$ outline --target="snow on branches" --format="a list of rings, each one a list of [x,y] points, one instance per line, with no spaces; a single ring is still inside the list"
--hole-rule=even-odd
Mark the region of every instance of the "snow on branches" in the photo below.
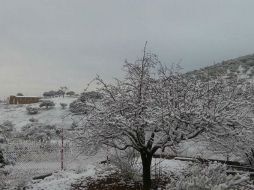
[[[205,82],[198,81],[192,78],[187,78],[176,69],[163,67],[159,63],[153,56],[149,54],[145,57],[143,62],[138,62],[134,64],[127,63],[125,66],[127,73],[126,77],[123,81],[117,80],[115,84],[107,84],[101,79],[97,77],[97,81],[103,86],[99,89],[104,98],[99,107],[91,112],[85,124],[87,132],[98,139],[105,144],[120,149],[124,149],[131,147],[139,151],[144,150],[152,154],[159,149],[163,149],[167,147],[173,147],[182,141],[194,138],[202,134],[208,138],[213,138],[239,134],[245,130],[249,129],[252,123],[249,113],[251,109],[252,103],[246,98],[238,94],[243,91],[243,87],[235,85],[224,79],[219,79],[211,81]]]
[[[151,186],[150,173],[150,167],[153,154],[159,149],[163,150],[168,147],[174,149],[180,142],[198,137],[202,134],[208,139],[215,139],[219,137],[236,135],[249,128],[252,123],[248,113],[250,112],[251,103],[250,99],[238,94],[246,92],[243,87],[224,79],[218,79],[204,82],[188,77],[180,72],[180,68],[176,66],[168,68],[160,63],[157,56],[151,53],[146,53],[146,47],[142,58],[133,63],[126,62],[124,67],[126,75],[123,80],[116,79],[115,83],[109,84],[98,77],[96,80],[100,86],[98,91],[103,97],[99,104],[95,104],[95,108],[88,114],[84,127],[84,133],[78,137],[83,140],[93,141],[122,150],[129,148],[133,148],[139,152],[141,156],[143,165],[143,180],[145,188]]]
[[[168,190],[187,190],[191,189],[196,190],[249,190],[253,189],[253,187],[250,183],[248,174],[244,174],[228,175],[227,172],[227,166],[222,164],[216,163],[212,163],[208,165],[196,165],[198,164],[193,165],[186,169],[186,171],[182,174],[178,176],[177,175],[177,179],[173,179],[169,185],[167,187]]]

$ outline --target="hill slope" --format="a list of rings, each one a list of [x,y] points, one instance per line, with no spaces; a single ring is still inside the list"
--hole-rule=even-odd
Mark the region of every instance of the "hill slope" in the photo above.
[[[206,67],[186,73],[189,76],[194,76],[199,79],[204,80],[208,78],[212,79],[218,77],[223,76],[228,78],[249,79],[253,79],[254,77],[254,54],[250,55],[243,56],[235,59],[232,59]]]

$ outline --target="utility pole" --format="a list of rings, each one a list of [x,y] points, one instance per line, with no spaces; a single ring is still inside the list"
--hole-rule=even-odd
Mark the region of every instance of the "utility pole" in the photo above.
[[[64,168],[63,160],[64,158],[64,138],[63,129],[62,127],[61,136],[61,170],[65,169]]]

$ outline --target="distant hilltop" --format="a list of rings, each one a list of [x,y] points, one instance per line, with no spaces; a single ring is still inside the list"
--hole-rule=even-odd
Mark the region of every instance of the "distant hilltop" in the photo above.
[[[234,78],[241,79],[253,79],[254,77],[254,54],[250,54],[252,55],[248,55],[233,59],[232,59],[225,61],[220,62],[222,63],[213,64],[215,65],[205,67],[198,70],[191,71],[186,73],[189,76],[193,76],[199,79],[204,80],[209,79],[207,78],[214,79],[218,77]]]

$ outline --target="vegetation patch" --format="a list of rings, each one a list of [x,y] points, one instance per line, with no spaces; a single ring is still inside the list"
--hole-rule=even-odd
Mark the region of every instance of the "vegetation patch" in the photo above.
[[[114,173],[107,176],[100,177],[96,178],[89,177],[79,183],[70,185],[72,186],[71,190],[99,190],[97,189],[104,190],[142,190],[143,188],[142,181],[136,181],[129,179],[124,178],[121,174],[117,173]],[[159,178],[154,178],[152,181],[152,189],[162,188],[161,189],[161,190],[166,189],[166,185],[170,182],[170,177],[168,176],[163,176]]]

